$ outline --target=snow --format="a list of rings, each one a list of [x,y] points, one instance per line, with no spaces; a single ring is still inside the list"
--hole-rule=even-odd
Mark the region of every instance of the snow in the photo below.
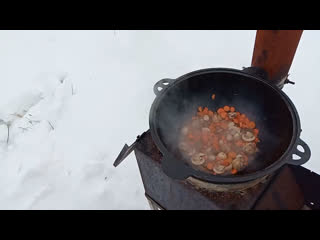
[[[256,31],[113,31],[0,31],[0,77],[1,81],[0,108],[0,120],[11,123],[9,141],[7,145],[7,127],[0,124],[0,209],[149,209],[134,154],[130,155],[122,164],[115,169],[112,164],[125,143],[131,144],[139,134],[148,129],[148,115],[154,96],[152,89],[155,82],[163,78],[174,78],[194,70],[211,67],[227,67],[240,69],[250,65]],[[300,115],[303,132],[301,136],[312,149],[312,159],[304,166],[316,172],[320,172],[320,164],[316,161],[320,156],[320,151],[317,147],[317,137],[320,133],[316,123],[319,111],[315,104],[320,101],[318,93],[320,85],[317,79],[317,69],[320,57],[318,45],[320,38],[320,31],[305,31],[303,35],[290,72],[290,78],[296,85],[285,86],[284,90],[294,102]]]

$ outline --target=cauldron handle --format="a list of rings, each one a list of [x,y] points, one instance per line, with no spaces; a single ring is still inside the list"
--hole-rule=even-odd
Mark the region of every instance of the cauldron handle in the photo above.
[[[302,165],[304,164],[310,159],[311,155],[311,151],[309,147],[304,141],[299,138],[295,146],[293,151],[292,152],[291,156],[288,162],[288,164],[297,165]],[[293,158],[293,154],[295,154],[299,156],[300,158],[301,159],[295,160]],[[304,150],[304,152],[300,151],[297,147],[300,145]]]
[[[154,85],[153,90],[156,96],[157,96],[171,84],[174,80],[174,79],[165,78],[167,79],[163,79],[159,81]]]

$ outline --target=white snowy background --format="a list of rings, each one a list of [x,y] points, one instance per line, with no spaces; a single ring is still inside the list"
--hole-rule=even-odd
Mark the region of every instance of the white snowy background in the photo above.
[[[148,129],[148,114],[154,95],[152,89],[155,82],[165,77],[174,78],[194,70],[211,67],[227,67],[240,69],[244,66],[250,66],[256,31],[114,31],[0,31],[0,119],[11,123],[9,143],[7,145],[7,129],[5,125],[0,125],[0,209],[149,209],[134,154],[130,155],[117,169],[112,166],[113,162],[125,143],[131,144],[139,134]],[[304,166],[318,173],[320,172],[320,150],[318,146],[320,131],[318,120],[320,98],[318,94],[320,86],[318,77],[320,65],[320,31],[304,31],[290,71],[290,79],[297,85],[286,85],[284,90],[294,102],[300,115],[303,132],[301,136],[309,145],[312,151],[312,159]]]

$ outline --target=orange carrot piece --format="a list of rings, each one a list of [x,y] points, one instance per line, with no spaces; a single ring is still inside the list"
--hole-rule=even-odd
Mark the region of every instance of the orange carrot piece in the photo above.
[[[221,163],[221,165],[226,166],[230,165],[229,164],[226,160],[223,160]]]
[[[225,111],[224,110],[223,108],[222,108],[220,108],[216,111],[220,114]]]
[[[206,167],[208,168],[206,169],[212,170],[213,168],[213,163],[208,163]]]
[[[220,126],[222,127],[220,128],[227,129],[228,128],[228,124],[225,122],[221,122]],[[222,138],[225,138],[225,136],[222,136]]]
[[[238,140],[235,144],[238,146],[242,147],[244,144],[244,142],[240,140]]]
[[[249,128],[254,129],[256,125],[255,122],[251,121],[248,125]]]
[[[227,117],[227,113],[224,111],[222,112],[220,113],[222,114],[220,114],[222,118],[226,118]]]
[[[227,112],[230,111],[230,107],[226,105],[226,107],[225,105],[223,109],[225,109],[223,110]]]
[[[230,107],[230,111],[233,112],[235,112],[235,108],[234,107]]]
[[[234,159],[236,157],[236,153],[234,152],[229,152],[228,155],[229,158]]]

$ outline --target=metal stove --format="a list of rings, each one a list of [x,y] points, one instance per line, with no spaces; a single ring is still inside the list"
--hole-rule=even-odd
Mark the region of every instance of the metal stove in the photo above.
[[[173,210],[266,210],[279,210],[320,209],[320,193],[315,192],[310,190],[310,185],[316,185],[320,187],[320,176],[302,167],[290,166],[285,166],[273,175],[259,181],[251,183],[245,186],[224,186],[201,182],[194,179],[188,179],[185,181],[174,180],[165,175],[162,171],[160,165],[162,155],[154,143],[148,130],[139,137],[134,150],[145,190],[145,194],[152,209]]]

